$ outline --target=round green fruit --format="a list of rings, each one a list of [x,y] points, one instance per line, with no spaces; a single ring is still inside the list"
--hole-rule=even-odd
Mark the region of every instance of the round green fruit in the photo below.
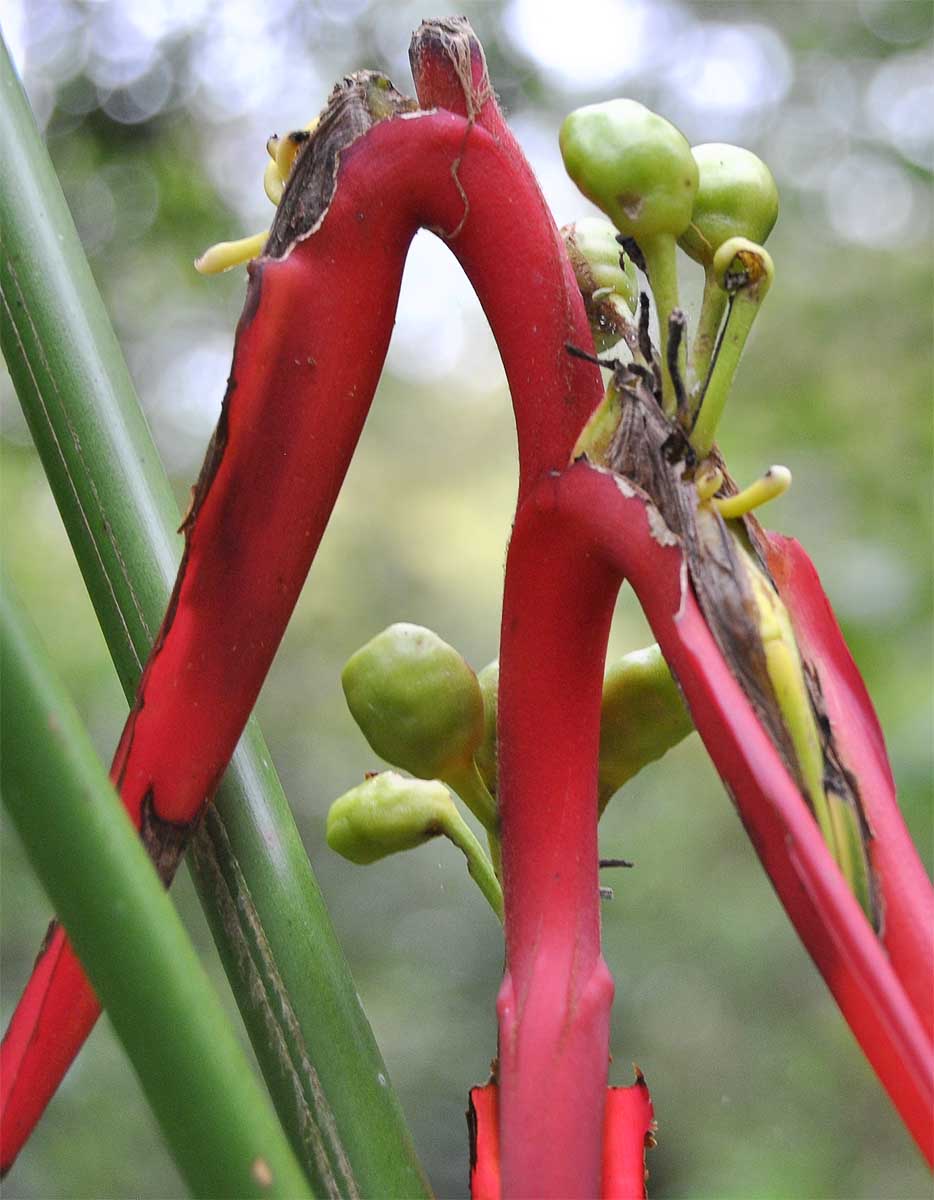
[[[429,629],[402,623],[393,625],[372,639],[349,659],[342,674],[343,689],[351,713],[373,750],[388,762],[423,779],[443,778],[450,770],[469,762],[484,733],[483,697],[475,674],[460,654]]]
[[[640,243],[663,236],[680,237],[690,223],[698,181],[698,168],[686,139],[670,122],[633,100],[619,99],[574,110],[565,120],[560,130],[560,145],[566,169],[580,190],[612,220],[620,231]]]
[[[622,252],[614,225],[601,218],[583,218],[561,230],[580,291],[588,297],[598,290],[609,289],[624,300],[631,313],[638,308],[639,289],[635,266]]]
[[[692,153],[699,168],[699,183],[690,224],[679,239],[679,246],[696,261],[708,268],[721,244],[734,237],[743,237],[760,244],[764,243],[776,222],[779,208],[778,189],[769,168],[752,152],[729,144],[711,143],[694,147]]]
[[[445,832],[452,819],[457,820],[456,808],[446,788],[439,782],[405,778],[391,770],[371,776],[336,800],[329,810],[326,825],[326,839],[331,849],[350,861],[366,865],[394,853],[413,848]]]
[[[497,742],[499,663],[497,658],[480,671],[477,677],[483,699],[484,721],[484,730],[483,737],[474,754],[474,760],[481,777],[491,795],[496,796],[498,767]]]

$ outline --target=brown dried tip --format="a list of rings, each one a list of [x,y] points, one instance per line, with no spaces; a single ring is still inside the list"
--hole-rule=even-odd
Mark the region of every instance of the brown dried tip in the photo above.
[[[420,104],[427,108],[444,108],[474,121],[485,104],[493,95],[483,49],[465,16],[425,20],[412,35],[409,52],[410,64]]]

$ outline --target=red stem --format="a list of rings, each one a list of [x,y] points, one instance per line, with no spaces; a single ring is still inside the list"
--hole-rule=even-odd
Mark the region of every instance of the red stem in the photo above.
[[[372,399],[390,336],[407,247],[420,225],[441,233],[470,276],[498,341],[513,395],[520,448],[520,493],[545,470],[565,465],[574,439],[602,393],[597,369],[565,354],[564,343],[590,344],[584,308],[566,266],[561,241],[529,169],[512,142],[497,142],[486,130],[446,111],[384,120],[342,152],[337,189],[321,226],[282,259],[262,259],[251,267],[249,293],[238,331],[228,394],[175,590],[114,760],[112,775],[137,825],[145,811],[163,839],[182,843],[224,770],[262,684],[323,533]],[[3,1081],[0,1166],[8,1168],[96,1019],[98,1010],[60,930],[31,977],[0,1052],[0,1075]]]
[[[507,561],[500,657],[498,796],[502,822],[506,949],[506,971],[498,1000],[503,1191],[505,1196],[583,1198],[599,1196],[604,1105],[609,1055],[609,1024],[613,980],[600,952],[597,829],[597,770],[603,666],[619,575],[603,557],[593,556],[554,510],[561,477],[543,480],[518,511]]]

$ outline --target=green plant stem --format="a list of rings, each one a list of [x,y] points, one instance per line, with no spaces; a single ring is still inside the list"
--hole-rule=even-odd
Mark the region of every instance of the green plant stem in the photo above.
[[[757,291],[741,289],[731,299],[722,336],[713,363],[706,389],[703,393],[697,418],[689,439],[699,458],[704,459],[712,449],[718,427],[748,335],[760,307],[760,298]]]
[[[455,791],[467,807],[486,829],[490,853],[497,878],[501,878],[501,851],[499,835],[499,815],[497,806],[472,758],[463,768],[447,771],[444,782]]]
[[[660,235],[652,239],[646,239],[638,244],[644,256],[658,317],[663,399],[664,411],[672,417],[676,410],[676,396],[668,364],[669,319],[673,311],[679,307],[679,289],[677,273],[676,240],[669,235]],[[683,343],[679,353],[679,369],[685,379],[686,352]]]
[[[695,394],[699,402],[710,365],[722,319],[727,307],[728,297],[726,292],[718,283],[711,263],[705,268],[705,282],[701,309],[697,328],[692,347],[691,363],[695,384]]]
[[[0,589],[0,693],[4,722],[3,754],[0,770],[4,803],[134,1066],[181,1172],[195,1196],[296,1197],[313,1195],[265,1094],[255,1078],[172,904],[163,887],[35,633],[5,584]]]
[[[455,808],[455,816],[447,821],[444,831],[446,835],[465,855],[469,872],[501,923],[504,919],[503,892],[492,863],[487,857],[480,843]]]
[[[123,357],[94,283],[58,182],[5,49],[0,41],[0,344],[124,689],[131,697],[170,596],[181,548],[177,508],[141,412]],[[294,1148],[322,1193],[424,1197],[430,1192],[380,1054],[259,729],[251,720],[237,749],[191,855],[198,890],[265,1078]]]

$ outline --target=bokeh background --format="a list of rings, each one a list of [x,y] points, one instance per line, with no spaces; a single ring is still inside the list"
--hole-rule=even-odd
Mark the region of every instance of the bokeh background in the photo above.
[[[932,857],[931,571],[932,173],[934,166],[934,11],[928,0],[824,0],[782,3],[595,0],[567,5],[459,0],[483,39],[501,100],[561,223],[589,211],[562,173],[555,135],[571,107],[629,94],[669,116],[692,141],[740,141],[765,157],[782,188],[782,217],[770,243],[778,275],[743,365],[721,441],[736,478],[747,482],[774,461],[791,466],[796,485],[765,519],[809,546],[872,692],[885,728],[906,815],[928,865]],[[354,649],[393,619],[430,624],[480,667],[496,654],[504,552],[515,489],[514,436],[500,363],[476,301],[445,248],[425,233],[414,244],[384,380],[334,519],[259,704],[259,716],[438,1196],[466,1196],[465,1090],[485,1077],[495,1046],[494,998],[502,967],[501,934],[451,848],[438,844],[364,870],[342,862],[323,844],[327,804],[378,764],[353,725],[340,696],[339,668]],[[190,264],[209,243],[266,228],[271,213],[260,188],[267,136],[308,122],[339,75],[362,66],[382,68],[410,91],[406,46],[426,4],[271,0],[1,0],[2,27],[24,80],[182,505],[220,408],[245,272],[205,281]],[[602,851],[636,860],[604,910],[606,954],[616,976],[613,1080],[628,1083],[636,1060],[652,1088],[661,1133],[649,1160],[653,1196],[927,1198],[931,1180],[778,906],[695,735],[616,798],[602,825]],[[174,1197],[185,1192],[106,1020],[97,1030],[4,1187],[6,1197]],[[125,718],[126,707],[6,375],[0,367],[3,555],[107,761]],[[12,831],[2,838],[3,1019],[26,979],[49,909]],[[173,891],[219,987],[230,997],[185,871]],[[613,633],[615,654],[650,640],[636,605],[622,596]],[[683,264],[688,309],[699,297],[698,271]]]

